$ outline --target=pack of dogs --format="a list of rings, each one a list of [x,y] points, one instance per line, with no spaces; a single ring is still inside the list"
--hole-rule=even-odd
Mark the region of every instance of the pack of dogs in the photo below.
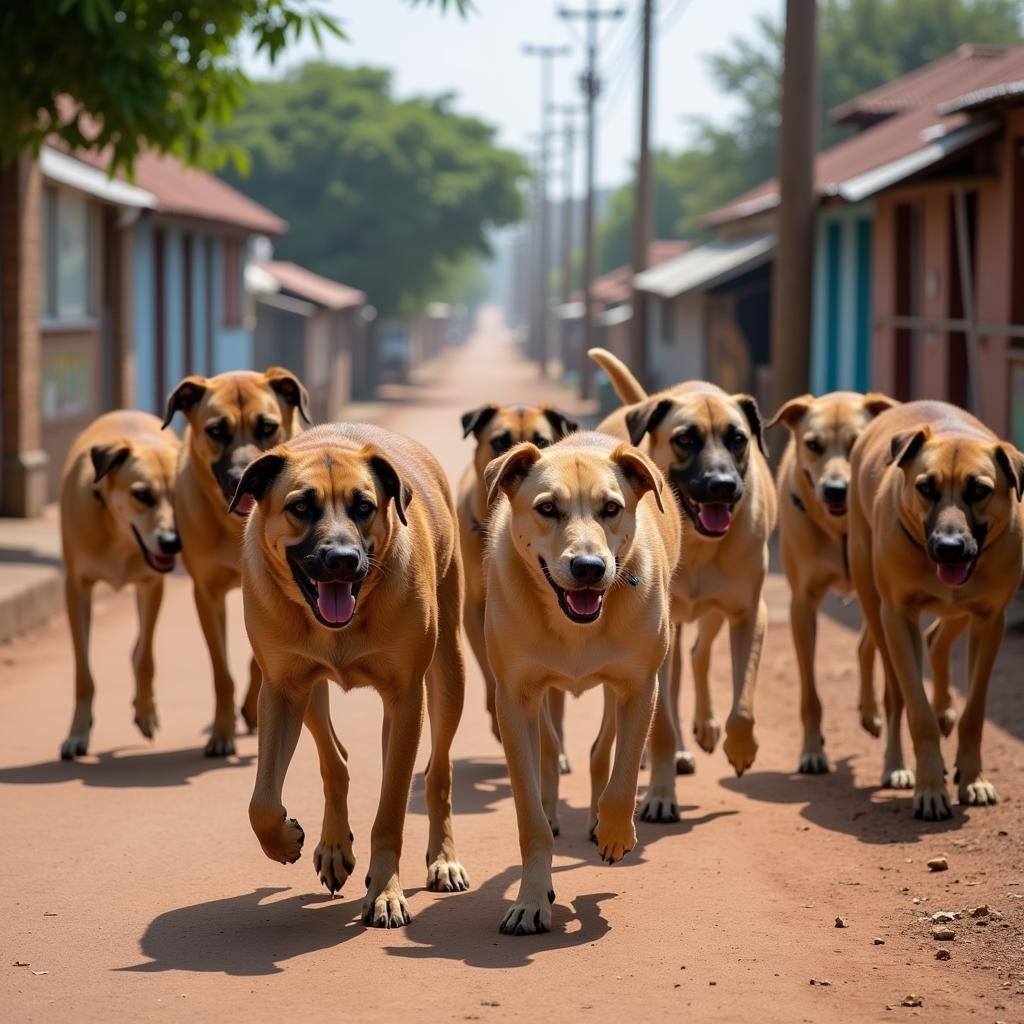
[[[768,617],[763,593],[773,529],[791,592],[790,619],[800,684],[801,774],[829,771],[814,666],[818,610],[829,591],[858,597],[865,621],[858,648],[860,724],[875,737],[885,736],[881,786],[914,791],[914,814],[928,821],[952,816],[939,738],[958,729],[954,782],[961,805],[994,805],[998,794],[982,770],[981,743],[988,683],[1024,566],[1024,455],[964,410],[940,401],[897,402],[879,393],[793,397],[765,424],[754,398],[692,380],[649,395],[615,354],[593,349],[622,403],[592,432],[550,407],[485,405],[462,415],[462,433],[476,448],[454,494],[435,456],[412,438],[366,424],[334,423],[309,428],[309,396],[298,377],[282,368],[185,377],[169,395],[165,418],[127,411],[104,414],[79,435],[65,465],[60,498],[68,614],[75,653],[75,706],[61,758],[83,757],[89,749],[94,689],[88,658],[92,590],[96,582],[136,588],[140,632],[133,652],[135,725],[149,739],[158,727],[152,643],[166,575],[184,560],[211,662],[215,702],[207,757],[233,755],[238,709],[227,655],[226,594],[240,586],[253,659],[240,715],[260,743],[249,821],[267,857],[286,864],[299,859],[306,835],[282,803],[283,782],[304,724],[315,741],[324,785],[324,821],[313,861],[319,879],[333,895],[355,870],[347,751],[331,725],[328,685],[375,688],[383,705],[381,793],[372,831],[363,920],[389,928],[411,920],[399,871],[406,811],[424,717],[429,726],[427,889],[444,893],[470,888],[454,837],[451,747],[466,697],[463,628],[482,672],[492,729],[505,751],[518,826],[523,871],[518,895],[499,926],[508,935],[550,930],[560,776],[571,770],[564,745],[565,696],[601,686],[604,712],[591,750],[589,835],[605,863],[621,860],[636,843],[635,820],[677,822],[676,777],[695,771],[679,713],[684,624],[693,624],[694,740],[705,752],[722,747],[737,776],[756,760],[755,690]],[[727,625],[734,697],[722,728],[712,705],[709,671],[713,641]],[[951,698],[950,647],[968,633],[966,700],[958,719]],[[791,435],[772,480],[764,429],[779,424]],[[900,741],[905,709],[917,763],[907,766]],[[188,423],[181,440],[167,428],[179,412]],[[638,805],[639,775],[647,761],[650,783]],[[877,658],[884,670],[881,706],[874,681]],[[924,686],[926,649],[933,679],[931,701]]]

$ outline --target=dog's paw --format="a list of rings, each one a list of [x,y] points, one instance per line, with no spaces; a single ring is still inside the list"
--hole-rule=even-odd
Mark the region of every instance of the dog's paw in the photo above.
[[[864,712],[862,708],[860,718],[860,722],[863,729],[875,738],[879,738],[882,734],[883,724],[881,717],[877,712]]]
[[[651,786],[639,808],[639,816],[644,822],[661,823],[674,823],[679,821],[679,811],[675,796],[674,787]]]
[[[558,837],[560,834],[560,823],[556,812],[551,814],[545,814],[546,818],[553,837]]]
[[[703,719],[695,720],[693,727],[693,735],[699,747],[707,753],[712,753],[716,748],[721,736],[721,725],[714,717],[709,717]]]
[[[823,752],[806,752],[801,755],[798,768],[799,774],[827,774],[829,771],[828,761]]]
[[[78,735],[73,734],[68,736],[62,744],[60,754],[61,760],[71,760],[77,757],[81,757],[87,754],[89,738],[89,733]]]
[[[957,720],[957,714],[955,709],[951,707],[936,713],[937,720],[940,731],[945,738],[951,735]]]
[[[958,792],[958,797],[961,804],[976,806],[984,806],[995,805],[998,801],[998,796],[995,786],[981,775],[969,782],[959,779]]]
[[[572,770],[571,764],[566,754],[564,753],[559,753],[558,762],[559,773],[563,775],[571,774]]]
[[[304,831],[296,820],[283,815],[277,822],[269,826],[253,827],[265,853],[270,859],[286,864],[294,863],[300,856],[305,837]]]
[[[690,752],[686,750],[677,750],[675,754],[675,771],[676,775],[693,775],[696,771],[696,761],[694,755]]]
[[[141,708],[137,707],[134,716],[134,723],[138,728],[142,735],[148,739],[153,739],[159,723],[155,707]]]
[[[915,776],[912,770],[902,767],[884,770],[881,782],[881,787],[890,789],[901,790],[907,790],[915,788]]]
[[[351,833],[347,839],[341,842],[334,841],[323,835],[314,852],[313,862],[315,870],[320,881],[333,895],[342,888],[354,870],[355,858],[352,846]]]
[[[428,864],[426,888],[430,891],[437,892],[462,892],[468,890],[470,886],[468,875],[461,863],[444,854],[440,854],[435,858],[431,862],[428,855]]]
[[[621,860],[636,844],[636,833],[633,819],[630,817],[620,821],[600,817],[592,834],[600,856],[605,863],[612,864]]]
[[[758,743],[754,730],[754,720],[748,715],[732,714],[726,722],[726,737],[722,748],[738,776],[742,776],[753,764],[758,750]]]
[[[914,817],[926,821],[935,821],[946,820],[953,816],[948,796],[944,789],[920,789],[914,793]]]
[[[499,927],[500,933],[508,935],[525,935],[546,933],[550,931],[552,918],[551,905],[555,894],[550,891],[547,901],[517,900],[508,910]]]
[[[375,894],[369,890],[362,906],[362,919],[365,924],[380,928],[393,928],[408,924],[412,919],[408,904],[400,886],[396,880]]]
[[[234,755],[236,751],[235,746],[234,737],[229,735],[219,734],[215,731],[211,736],[206,745],[204,751],[204,756],[212,758],[217,757],[225,757]]]

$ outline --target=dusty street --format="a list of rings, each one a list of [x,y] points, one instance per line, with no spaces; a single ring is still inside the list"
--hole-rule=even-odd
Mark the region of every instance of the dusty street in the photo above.
[[[63,618],[0,649],[0,871],[4,890],[0,1006],[7,1021],[214,1020],[484,1021],[531,1020],[876,1021],[920,1015],[925,1021],[1024,1021],[1024,696],[1020,617],[1001,653],[992,689],[985,741],[986,768],[1003,797],[996,809],[957,810],[949,823],[923,824],[912,820],[910,795],[877,790],[882,745],[860,730],[856,709],[855,614],[836,605],[820,627],[819,664],[832,773],[826,777],[798,776],[797,676],[788,630],[786,581],[771,577],[770,624],[757,701],[760,754],[752,772],[737,781],[722,752],[698,756],[697,775],[677,780],[683,820],[677,825],[638,824],[639,844],[620,866],[604,867],[586,837],[587,753],[600,717],[596,691],[567,705],[568,744],[574,772],[563,780],[562,836],[556,841],[554,930],[543,937],[506,938],[496,929],[519,878],[519,854],[511,794],[501,752],[487,728],[481,677],[472,663],[456,750],[456,840],[474,885],[466,894],[436,895],[422,890],[427,824],[418,774],[406,831],[403,877],[415,920],[402,930],[377,931],[358,921],[370,826],[378,797],[380,704],[374,693],[331,694],[335,724],[351,755],[351,808],[359,867],[334,901],[316,881],[311,859],[323,803],[312,741],[304,734],[285,790],[288,809],[307,830],[301,861],[287,868],[265,859],[246,819],[257,741],[245,735],[228,763],[203,758],[204,729],[213,713],[210,671],[185,575],[170,579],[157,635],[157,697],[161,728],[153,744],[132,726],[130,653],[136,631],[131,596],[104,596],[96,614],[92,650],[98,694],[90,757],[73,764],[57,760],[72,706],[72,649]],[[478,335],[466,348],[448,352],[427,384],[395,399],[380,422],[429,443],[455,478],[472,452],[459,430],[459,413],[484,401],[552,394],[496,335]],[[237,592],[231,605],[230,632],[235,680],[245,679],[248,656]],[[713,666],[719,716],[728,709],[728,650],[720,643]],[[935,942],[929,914],[959,911],[952,942]],[[930,874],[925,861],[945,853],[950,870]],[[911,993],[924,999],[920,1009],[900,1006]],[[965,912],[982,904],[996,913],[974,918]]]

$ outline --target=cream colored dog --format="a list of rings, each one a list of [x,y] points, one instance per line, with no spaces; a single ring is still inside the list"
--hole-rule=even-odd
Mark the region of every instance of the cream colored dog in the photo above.
[[[552,687],[578,694],[603,683],[618,739],[610,779],[606,744],[596,744],[591,766],[592,799],[590,829],[603,861],[616,862],[635,845],[634,816],[639,765],[650,726],[657,688],[656,674],[669,648],[671,578],[679,558],[680,532],[677,516],[664,513],[662,475],[643,453],[604,434],[578,432],[543,450],[531,443],[522,443],[486,468],[486,481],[493,510],[489,521],[485,619],[485,643],[496,682],[496,707],[515,800],[523,868],[519,896],[500,924],[504,934],[545,932],[551,925],[553,836],[557,831],[558,739],[545,708],[544,695]]]

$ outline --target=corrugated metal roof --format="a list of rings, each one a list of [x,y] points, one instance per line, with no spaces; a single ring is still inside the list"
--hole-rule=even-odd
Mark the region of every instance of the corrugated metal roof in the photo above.
[[[592,295],[595,302],[608,306],[629,301],[632,293],[631,283],[634,272],[630,266],[625,265],[614,269],[595,279],[592,286]],[[685,252],[692,247],[692,242],[684,240],[655,240],[650,243],[648,251],[648,268],[659,265]]]
[[[367,300],[366,294],[359,290],[316,274],[292,262],[268,260],[269,261],[253,261],[252,266],[275,281],[281,289],[313,302],[328,309],[337,310],[364,305]]]
[[[775,249],[775,235],[763,235],[754,238],[735,241],[715,241],[691,250],[672,260],[635,276],[632,283],[637,290],[664,298],[674,298],[696,290],[705,290],[729,280],[764,263]]]

